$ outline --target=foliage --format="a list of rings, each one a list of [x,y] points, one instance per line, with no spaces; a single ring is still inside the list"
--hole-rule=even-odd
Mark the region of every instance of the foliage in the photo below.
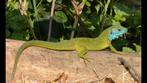
[[[26,25],[26,22],[24,17],[20,15],[19,11],[15,10],[13,11],[9,14],[7,14],[7,16],[6,20],[7,18],[6,25],[7,23],[6,28],[6,32],[7,30],[6,35],[7,37],[17,39],[24,40],[25,39],[26,40],[27,35],[28,37],[29,32],[28,27],[27,29],[28,25]]]
[[[133,43],[133,44],[135,47],[135,49],[133,49],[129,47],[123,47],[123,52],[135,52],[139,54],[140,56],[141,54],[141,46],[136,44],[137,43]]]
[[[130,49],[135,49],[135,47],[133,43],[140,45],[140,41],[141,41],[140,37],[141,33],[141,12],[140,5],[138,6],[134,5],[134,3],[132,2],[128,4],[127,0],[87,0],[83,10],[79,18],[78,24],[75,30],[76,32],[75,37],[95,37],[99,35],[103,30],[112,25],[119,24],[120,24],[128,28],[129,30],[125,38],[123,38],[113,41],[113,44],[117,49],[122,50],[121,47],[128,47],[127,49],[132,48]],[[7,0],[6,5],[6,35],[7,38],[17,39],[24,40],[31,40],[33,39],[46,40],[47,38],[49,23],[51,9],[52,1],[54,0],[21,0],[27,2],[20,2],[16,0]],[[52,31],[51,32],[51,38],[55,41],[57,41],[63,39],[68,39],[70,38],[70,34],[73,29],[72,27],[74,22],[74,17],[76,13],[74,8],[71,2],[71,0],[56,0],[54,16],[53,17],[53,24],[52,29],[56,29]],[[75,0],[79,3],[83,0]],[[43,21],[48,20],[48,23]],[[42,25],[40,21],[44,23]]]
[[[63,23],[67,22],[68,19],[64,12],[60,11],[55,11],[55,16],[53,17],[56,22]]]

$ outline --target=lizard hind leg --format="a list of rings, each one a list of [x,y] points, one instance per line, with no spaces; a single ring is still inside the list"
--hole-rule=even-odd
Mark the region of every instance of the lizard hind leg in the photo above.
[[[88,57],[87,59],[85,55],[86,55],[88,51],[85,47],[81,46],[76,46],[76,51],[78,51],[78,57],[89,62],[89,61]]]

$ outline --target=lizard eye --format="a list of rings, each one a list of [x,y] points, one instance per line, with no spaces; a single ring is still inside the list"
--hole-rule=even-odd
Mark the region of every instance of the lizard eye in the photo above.
[[[118,29],[118,31],[121,31],[121,29]]]

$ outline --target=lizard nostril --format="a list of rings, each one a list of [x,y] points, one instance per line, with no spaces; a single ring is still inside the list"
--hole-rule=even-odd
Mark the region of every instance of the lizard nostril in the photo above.
[[[113,32],[109,33],[112,34],[113,34]]]

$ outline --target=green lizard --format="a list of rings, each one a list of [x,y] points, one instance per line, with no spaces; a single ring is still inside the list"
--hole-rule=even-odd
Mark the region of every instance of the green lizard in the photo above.
[[[11,75],[12,80],[14,77],[14,76],[20,56],[25,49],[29,47],[34,46],[41,47],[53,50],[74,50],[78,52],[78,56],[83,59],[85,59],[85,56],[84,56],[88,51],[89,50],[102,50],[108,47],[114,52],[119,53],[116,49],[112,46],[111,41],[121,36],[127,32],[127,28],[122,27],[124,26],[118,25],[114,25],[110,27],[103,31],[98,37],[94,38],[74,38],[70,40],[64,40],[60,42],[48,42],[36,40],[29,41],[23,44],[19,49],[16,55],[15,61],[14,64]]]

